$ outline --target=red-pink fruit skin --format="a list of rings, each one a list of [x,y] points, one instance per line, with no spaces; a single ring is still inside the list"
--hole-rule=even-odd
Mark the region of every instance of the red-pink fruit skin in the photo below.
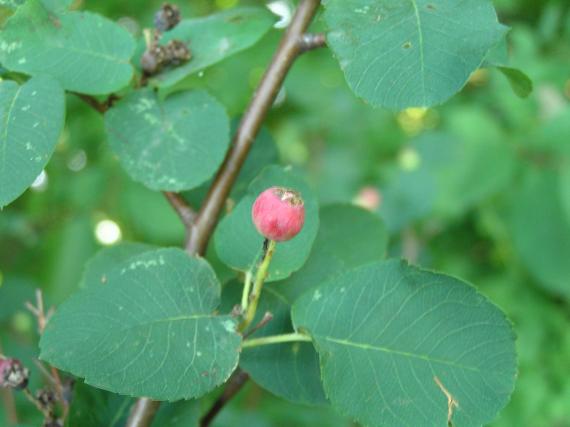
[[[304,224],[305,214],[304,205],[293,205],[286,201],[281,200],[278,195],[274,193],[274,188],[270,188],[261,193],[254,203],[252,210],[252,219],[259,233],[268,239],[281,242],[290,240],[300,232]]]

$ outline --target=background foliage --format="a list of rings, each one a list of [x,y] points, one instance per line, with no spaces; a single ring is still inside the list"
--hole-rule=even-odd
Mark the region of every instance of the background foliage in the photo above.
[[[302,170],[321,204],[356,201],[362,188],[370,185],[380,191],[382,202],[377,214],[384,219],[389,235],[389,255],[410,257],[421,265],[458,276],[478,286],[480,292],[491,297],[513,320],[518,337],[519,375],[514,395],[493,426],[570,426],[570,263],[570,71],[570,8],[566,1],[494,0],[501,22],[511,27],[508,46],[511,66],[524,70],[534,81],[534,90],[528,99],[517,98],[505,76],[495,67],[475,72],[462,92],[445,105],[427,110],[411,109],[398,113],[372,108],[354,97],[329,50],[321,50],[302,57],[293,69],[268,120],[268,131],[276,143],[278,163]],[[73,95],[67,95],[66,125],[43,179],[0,213],[0,344],[3,352],[23,358],[30,367],[38,351],[34,321],[21,304],[32,297],[34,287],[44,288],[49,304],[59,304],[80,286],[85,263],[102,247],[101,221],[112,220],[121,228],[122,240],[176,246],[182,242],[184,229],[162,195],[130,180],[104,139],[104,119]],[[280,30],[272,29],[253,47],[192,76],[167,82],[173,88],[205,88],[221,102],[233,119],[243,110],[279,38]],[[327,408],[294,407],[250,384],[213,425],[222,427],[245,423],[254,426],[315,425],[348,427],[351,423]],[[140,33],[140,26],[149,26],[160,1],[106,1],[84,0],[76,5],[116,20],[132,32]],[[105,408],[92,425],[119,425],[131,402],[128,398],[79,386],[72,416],[81,421],[95,401]],[[232,0],[178,2],[185,17],[197,17],[233,6],[261,3]],[[173,420],[195,421],[196,403],[165,406],[156,425],[182,425]],[[27,403],[18,401],[23,422],[34,426],[38,422]],[[257,171],[252,172],[237,189],[243,196]],[[198,189],[187,194],[188,199],[198,200],[203,196]],[[220,268],[217,273],[222,283],[229,276]],[[324,24],[321,16],[314,25],[316,31]],[[287,281],[294,287],[295,276]]]

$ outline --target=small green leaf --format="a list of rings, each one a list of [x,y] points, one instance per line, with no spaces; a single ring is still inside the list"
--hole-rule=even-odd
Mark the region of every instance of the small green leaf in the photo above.
[[[107,282],[98,286],[90,286],[80,291],[60,306],[44,332],[40,344],[42,360],[82,378],[90,385],[117,393],[135,396],[144,396],[158,400],[175,400],[199,397],[226,381],[237,365],[241,338],[235,330],[235,320],[229,316],[217,316],[213,313],[220,300],[220,285],[212,269],[204,260],[190,257],[180,249],[160,249],[131,258],[109,272]]]
[[[152,89],[143,89],[130,93],[105,114],[105,125],[110,145],[118,156],[122,165],[133,179],[154,190],[180,191],[197,187],[211,177],[222,162],[229,144],[229,120],[223,106],[204,91],[189,91],[172,94],[163,102]]]
[[[253,223],[251,216],[252,205],[259,194],[266,189],[275,186],[289,187],[300,192],[305,202],[305,223],[301,232],[290,241],[282,242],[278,244],[270,266],[267,281],[274,281],[284,279],[300,268],[308,257],[314,240],[318,230],[318,206],[314,193],[303,179],[290,169],[273,166],[268,166],[251,184],[247,193],[229,215],[222,220],[215,233],[214,240],[216,251],[221,260],[230,267],[240,271],[248,271],[253,267],[260,257],[264,238],[257,231]]]
[[[126,263],[129,259],[144,253],[156,249],[156,247],[151,245],[141,243],[129,242],[124,242],[117,245],[101,249],[96,255],[87,262],[81,282],[83,287],[98,286],[107,282],[107,274],[114,269],[122,264]]]
[[[152,84],[162,87],[170,87],[187,76],[202,70],[232,55],[250,47],[259,41],[264,34],[273,26],[274,18],[265,8],[245,7],[239,7],[202,18],[184,20],[172,30],[164,34],[160,42],[165,44],[174,39],[184,41],[193,56],[190,61],[178,67],[165,70],[151,80]]]
[[[499,66],[501,67],[497,67],[508,80],[512,88],[516,95],[522,98],[526,98],[532,93],[533,89],[533,82],[525,73],[518,69],[509,67]]]
[[[415,268],[398,261],[387,261],[361,267],[307,293],[295,303],[292,314],[295,327],[310,334],[319,353],[325,391],[333,406],[367,426],[448,426],[449,395],[456,402],[451,409],[453,426],[478,426],[490,422],[507,402],[513,390],[516,371],[516,361],[514,335],[510,324],[502,312],[466,283],[451,277]]]
[[[526,98],[533,92],[533,82],[523,71],[509,66],[509,56],[508,51],[507,38],[505,37],[491,49],[489,51],[481,67],[496,67],[507,79],[516,95],[522,98]]]
[[[326,0],[324,16],[329,28],[327,41],[340,63],[349,85],[355,94],[375,106],[381,106],[396,110],[419,106],[428,107],[442,103],[461,89],[472,73],[479,67],[489,50],[505,32],[505,27],[499,24],[491,0],[466,0],[459,3],[443,0]]]
[[[1,116],[0,137],[0,208],[17,198],[31,185],[47,164],[54,150],[63,126],[65,100],[63,91],[56,81],[47,77],[34,77],[20,87],[13,81],[0,81],[0,112]]]
[[[90,94],[106,94],[120,89],[129,83],[133,75],[133,68],[130,63],[130,59],[134,52],[135,44],[130,34],[120,26],[97,14],[86,12],[69,12],[56,15],[46,10],[44,6],[36,0],[27,0],[7,22],[0,36],[0,61],[5,68],[34,76],[39,74],[52,76],[67,90]]]

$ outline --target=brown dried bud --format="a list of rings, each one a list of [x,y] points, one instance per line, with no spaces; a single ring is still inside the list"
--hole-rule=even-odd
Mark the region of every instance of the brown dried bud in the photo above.
[[[177,6],[171,4],[165,3],[158,12],[156,12],[154,19],[154,24],[156,29],[162,32],[168,31],[176,26],[180,22],[181,18],[180,12]]]
[[[179,40],[172,40],[168,42],[165,48],[166,52],[166,57],[168,64],[176,66],[191,59],[191,53],[186,44]]]
[[[27,387],[29,378],[29,370],[23,366],[18,359],[5,358],[0,360],[0,387],[19,389],[23,389]]]
[[[57,399],[56,395],[53,390],[48,388],[39,389],[36,393],[36,399],[39,405],[43,408],[49,411],[53,409],[56,403]]]

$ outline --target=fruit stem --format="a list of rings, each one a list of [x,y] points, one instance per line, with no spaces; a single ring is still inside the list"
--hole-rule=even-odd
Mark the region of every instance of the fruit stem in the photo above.
[[[274,344],[290,342],[311,342],[312,340],[310,336],[300,333],[289,333],[291,334],[286,334],[271,336],[264,337],[252,339],[247,340],[242,343],[242,348],[253,347]]]
[[[264,282],[267,277],[270,264],[275,251],[276,241],[265,239],[263,246],[263,252],[262,259],[258,267],[256,274],[252,292],[249,296],[249,303],[246,309],[244,319],[239,327],[239,331],[244,331],[251,323],[254,320]]]

